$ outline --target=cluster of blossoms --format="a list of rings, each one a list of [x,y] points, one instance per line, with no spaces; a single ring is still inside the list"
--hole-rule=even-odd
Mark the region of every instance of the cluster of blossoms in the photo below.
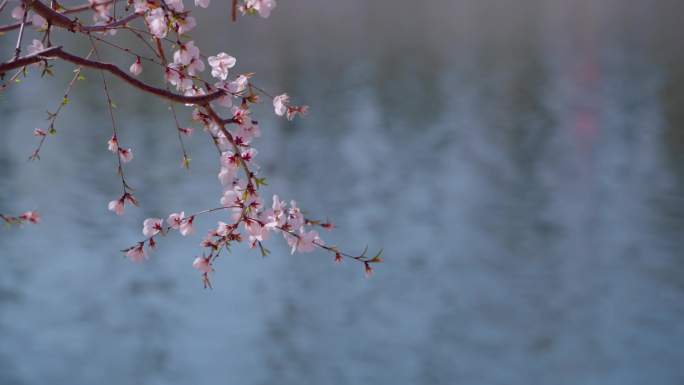
[[[192,108],[192,120],[210,136],[220,155],[218,161],[218,179],[223,188],[218,207],[186,216],[184,212],[170,214],[166,219],[148,217],[143,224],[143,235],[147,238],[122,251],[132,260],[138,262],[146,259],[149,249],[155,249],[159,237],[176,229],[183,237],[194,233],[194,221],[197,216],[219,211],[227,213],[225,222],[219,221],[216,228],[211,229],[201,243],[206,252],[191,264],[202,273],[205,286],[210,286],[209,275],[220,252],[244,241],[252,248],[259,248],[263,255],[269,253],[263,244],[273,232],[280,233],[293,252],[310,252],[318,248],[332,253],[337,263],[344,257],[363,263],[367,276],[372,273],[371,264],[383,261],[379,253],[374,256],[348,254],[324,243],[315,227],[331,230],[334,226],[329,222],[306,219],[295,201],[283,202],[274,194],[271,205],[265,205],[259,191],[265,183],[255,159],[258,153],[252,142],[262,134],[259,125],[251,116],[251,106],[261,101],[262,96],[271,98],[275,115],[291,120],[308,112],[308,106],[292,104],[288,94],[272,96],[254,85],[250,73],[230,75],[238,60],[224,51],[205,57],[198,45],[186,35],[197,26],[197,21],[182,0],[126,0],[123,15],[117,15],[117,0],[89,0],[85,6],[65,10],[53,1],[50,8],[38,0],[23,0],[10,14],[21,23],[16,55],[12,62],[0,63],[0,75],[11,69],[24,68],[34,64],[44,66],[44,73],[49,70],[48,60],[59,58],[78,65],[77,76],[83,66],[100,70],[112,124],[112,135],[107,144],[108,150],[116,156],[123,193],[107,205],[110,211],[123,216],[125,204],[140,205],[124,177],[123,164],[133,161],[133,150],[121,145],[114,118],[113,105],[104,75],[107,71],[134,86],[176,103],[181,103]],[[51,46],[50,31],[57,26],[86,35],[92,47],[91,53],[84,58],[67,53],[60,47]],[[233,20],[238,10],[244,15],[257,14],[266,19],[277,5],[274,0],[233,0]],[[132,63],[126,72],[100,61],[96,43],[106,44],[132,56]],[[151,52],[144,55],[106,40],[118,31],[127,31],[143,42]],[[157,88],[137,80],[144,70],[143,60],[159,68],[166,88]],[[42,39],[33,39],[26,49],[27,56],[19,57],[22,34],[26,24],[31,24],[44,34]],[[193,128],[180,126],[172,103],[171,108],[183,151],[183,163],[187,168],[189,160],[186,156],[182,137],[191,135]],[[65,16],[71,12],[92,10],[94,25],[86,25]],[[33,133],[43,141],[49,132],[37,127]],[[194,0],[195,7],[206,8],[210,6],[210,0]],[[205,61],[210,68],[211,82],[200,76],[206,69]],[[51,118],[50,127],[53,131],[54,120],[64,103]],[[170,62],[166,55],[169,45],[173,52]],[[134,21],[142,21],[143,27],[133,27]],[[26,216],[27,221],[39,220],[37,216]],[[11,29],[0,25],[0,31]],[[90,60],[92,53],[99,60]]]
[[[40,222],[41,218],[38,212],[34,211],[28,211],[18,216],[13,216],[2,214],[0,214],[0,218],[4,221],[6,225],[10,226],[14,224],[19,224],[19,225],[27,223],[36,224]]]

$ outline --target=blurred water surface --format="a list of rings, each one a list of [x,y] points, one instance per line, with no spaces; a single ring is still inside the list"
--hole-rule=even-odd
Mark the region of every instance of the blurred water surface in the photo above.
[[[221,216],[198,219],[198,234],[190,238],[166,237],[148,263],[134,266],[117,251],[139,239],[142,219],[179,210],[189,212],[217,205],[220,192],[216,154],[200,131],[187,142],[193,162],[189,173],[181,169],[177,139],[165,105],[122,84],[113,85],[122,142],[134,148],[135,158],[125,170],[143,206],[119,218],[106,211],[106,203],[120,193],[113,158],[105,151],[110,132],[97,72],[86,72],[87,84],[78,84],[38,163],[25,162],[35,143],[31,130],[44,124],[44,110],[56,108],[71,70],[60,64],[61,76],[41,82],[37,73],[0,97],[0,212],[37,208],[45,216],[41,226],[0,231],[0,384],[621,384],[684,384],[684,252],[684,51],[681,40],[682,3],[675,1],[462,1],[282,1],[269,21],[252,18],[228,25],[226,3],[195,12],[203,23],[193,37],[208,54],[224,50],[238,57],[238,71],[254,72],[265,89],[288,93],[313,107],[309,118],[290,122],[273,119],[268,102],[260,111],[259,161],[269,181],[267,192],[298,200],[309,212],[333,218],[340,228],[324,237],[330,242],[358,249],[384,247],[387,260],[368,281],[359,267],[348,262],[336,267],[325,253],[290,256],[280,240],[271,241],[268,259],[242,247],[218,262],[213,291],[205,291],[191,265],[201,237]],[[103,50],[107,59],[128,65],[131,59]],[[2,40],[2,54],[9,57],[14,38]],[[148,67],[144,79],[158,82],[158,75]],[[87,50],[85,42],[71,41],[72,50]]]

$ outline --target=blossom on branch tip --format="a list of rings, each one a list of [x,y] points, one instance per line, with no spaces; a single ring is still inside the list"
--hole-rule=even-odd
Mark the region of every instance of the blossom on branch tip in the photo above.
[[[247,122],[249,123],[240,124],[234,135],[235,140],[240,142],[240,144],[246,145],[250,143],[253,138],[261,136],[261,132],[258,124],[252,121]]]
[[[292,120],[298,115],[303,116],[307,114],[309,109],[310,108],[306,105],[302,105],[304,106],[288,106],[286,115],[287,119],[291,121]]]
[[[120,158],[123,163],[127,163],[131,161],[133,158],[133,154],[132,149],[128,148],[129,149],[118,148],[118,153]]]
[[[175,64],[187,65],[191,63],[192,59],[200,57],[200,53],[199,48],[194,45],[194,41],[190,41],[180,45],[179,50],[175,51],[173,56]]]
[[[268,18],[271,12],[276,6],[276,0],[246,0],[243,10],[243,12],[255,11],[263,18]]]
[[[127,202],[135,206],[140,206],[137,200],[131,193],[125,192],[119,199],[113,200],[109,202],[108,206],[108,210],[113,212],[120,216],[123,215],[125,202]]]
[[[20,219],[27,221],[33,224],[36,224],[40,222],[41,218],[38,212],[34,211],[28,211],[19,216]]]
[[[225,191],[220,201],[223,207],[230,207],[234,206],[238,207],[242,207],[244,202],[242,201],[241,196],[242,194],[238,192],[233,189],[230,189]]]
[[[116,200],[113,200],[109,202],[108,207],[109,211],[113,211],[115,213],[120,216],[123,215],[124,211],[124,199],[123,197]]]
[[[224,52],[222,52],[215,56],[211,56],[208,58],[208,62],[212,69],[211,75],[216,78],[223,80],[227,80],[229,69],[234,67],[236,63],[236,59],[229,55]]]
[[[251,219],[245,219],[244,224],[246,230],[249,235],[249,239],[250,247],[254,248],[258,242],[265,241],[268,237],[268,229],[262,226],[257,220]]]
[[[193,226],[194,216],[192,216],[186,219],[180,224],[179,231],[182,236],[186,236],[191,234],[195,231],[194,230]]]
[[[116,137],[117,136],[113,136],[109,139],[108,144],[108,150],[111,152],[116,154],[118,151],[119,150],[118,141]]]
[[[204,62],[198,57],[194,57],[196,58],[192,58],[190,62],[186,67],[188,74],[194,76],[198,74],[199,72],[203,72],[205,68]]]
[[[288,209],[287,216],[287,224],[293,229],[298,229],[303,226],[305,221],[303,215],[297,205],[296,201],[293,200],[289,202],[291,207]]]
[[[176,87],[180,91],[185,91],[192,88],[193,84],[192,78],[183,73],[180,68],[180,65],[171,63],[173,64],[169,64],[165,70],[164,76],[165,80]]]
[[[215,231],[216,235],[223,237],[227,236],[229,234],[231,227],[227,223],[220,221],[219,220],[217,229]]]
[[[147,14],[146,19],[150,32],[156,37],[160,39],[166,37],[168,31],[165,11],[160,7],[152,10]]]
[[[364,271],[366,278],[371,278],[373,274],[373,269],[370,264],[369,262],[364,262]]]
[[[184,212],[179,212],[181,213],[173,213],[168,216],[167,220],[167,224],[173,229],[178,230],[184,219]]]
[[[144,220],[143,224],[143,228],[142,233],[147,237],[151,237],[163,231],[163,220],[159,218],[149,218]]]
[[[175,20],[175,26],[178,33],[180,35],[186,34],[196,27],[197,23],[195,18],[191,16],[187,16],[183,18],[179,18]]]
[[[192,266],[196,269],[205,274],[209,273],[213,271],[213,269],[209,260],[209,258],[201,257],[197,257],[193,262]]]
[[[289,97],[286,93],[273,97],[273,104],[275,112],[276,115],[281,116],[285,115],[286,114],[289,102]]]
[[[134,262],[141,262],[146,258],[146,254],[144,248],[144,243],[140,242],[138,245],[128,250],[125,254],[128,257]]]
[[[143,68],[140,57],[137,57],[135,62],[131,65],[129,69],[132,74],[136,76],[140,75],[142,72]]]

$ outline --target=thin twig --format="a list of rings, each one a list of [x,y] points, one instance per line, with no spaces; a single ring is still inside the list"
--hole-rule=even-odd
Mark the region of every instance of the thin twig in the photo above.
[[[102,79],[104,92],[106,96],[108,109],[112,126],[113,136],[119,144],[116,146],[119,147],[120,145],[119,136],[117,130],[113,109],[112,100],[109,91],[107,82],[103,71],[99,70]],[[118,149],[115,155],[117,159],[118,165],[118,173],[121,178],[123,192],[123,196],[125,196],[129,187],[125,179],[122,163],[121,156]],[[95,43],[92,39],[89,39],[92,47],[93,52],[98,60],[100,59],[99,54],[96,48]]]
[[[8,2],[8,0],[3,0],[0,4],[0,14],[3,11]]]
[[[26,22],[27,22],[28,13],[28,9],[26,7],[23,14],[22,21],[22,22],[20,27],[18,36],[15,49],[15,53],[13,59],[14,60],[15,60],[20,57],[22,40]]]
[[[70,81],[64,93],[63,98],[59,105],[54,113],[48,112],[49,118],[48,116],[49,124],[47,134],[51,134],[55,132],[54,124],[60,113],[63,108],[67,105],[68,101],[68,97],[74,85],[78,79],[81,75],[82,67],[78,66],[74,71],[74,75]],[[40,159],[39,154],[48,135],[43,135],[40,140],[38,145],[29,158],[31,160]],[[85,58],[89,58],[93,53],[92,49]]]

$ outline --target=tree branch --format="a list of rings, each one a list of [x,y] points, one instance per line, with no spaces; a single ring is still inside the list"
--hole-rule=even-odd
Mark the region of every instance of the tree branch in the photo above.
[[[92,9],[96,6],[102,6],[110,4],[115,3],[123,0],[110,0],[108,1],[95,4],[92,4],[89,2],[84,3],[84,4],[68,8],[66,7],[62,7],[63,11],[63,12],[60,13],[66,14],[77,13],[85,11]]]
[[[32,8],[34,12],[48,21],[51,25],[67,29],[73,32],[96,32],[116,28],[125,24],[143,15],[134,13],[123,18],[104,25],[93,25],[87,26],[83,25],[76,19],[72,20],[64,14],[77,13],[92,8],[90,5],[83,5],[68,9],[61,13],[54,10],[50,7],[38,0],[22,0],[27,9]],[[20,27],[21,23],[9,24],[11,25],[0,26],[0,32],[6,32]],[[112,3],[118,0],[111,0]],[[30,24],[30,21],[25,24]]]
[[[70,8],[66,8],[62,7],[61,12],[56,12],[64,15],[78,13],[92,9],[94,8],[89,2],[84,4]],[[19,28],[21,25],[21,21],[16,23],[10,24],[0,26],[0,33],[10,31]],[[111,3],[115,3],[122,0],[112,0],[102,3],[96,5],[106,5]],[[25,25],[32,25],[32,21],[27,21]]]
[[[141,90],[168,100],[179,103],[201,105],[205,105],[227,94],[223,90],[218,90],[206,95],[196,96],[187,96],[176,94],[166,90],[149,85],[133,77],[113,64],[88,59],[65,52],[61,46],[49,48],[31,55],[24,56],[12,61],[0,63],[0,75],[8,71],[47,60],[51,60],[58,58],[68,62],[89,68],[97,69],[106,71],[135,87]]]
[[[48,6],[37,0],[22,0],[25,6],[26,11],[31,10],[45,19],[53,26],[61,27],[71,31],[75,31],[78,24],[79,23],[62,14],[53,10]]]

